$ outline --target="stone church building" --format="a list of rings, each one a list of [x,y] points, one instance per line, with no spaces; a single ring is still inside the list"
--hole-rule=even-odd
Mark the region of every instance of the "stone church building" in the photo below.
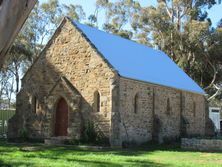
[[[29,138],[40,139],[63,136],[77,140],[81,138],[85,126],[90,120],[95,126],[97,131],[107,137],[112,146],[121,146],[123,142],[143,143],[151,140],[155,140],[161,142],[165,140],[173,140],[183,136],[204,136],[206,133],[208,117],[207,106],[203,90],[176,65],[169,57],[162,52],[137,43],[99,30],[73,21],[65,17],[49,42],[22,79],[22,85],[21,90],[17,95],[16,114],[9,122],[8,138],[18,138],[22,129],[26,129]]]

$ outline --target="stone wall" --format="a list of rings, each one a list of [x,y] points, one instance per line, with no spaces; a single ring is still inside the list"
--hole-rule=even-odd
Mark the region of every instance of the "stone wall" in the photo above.
[[[190,139],[186,138],[182,138],[181,141],[181,147],[184,149],[194,150],[205,151],[222,151],[222,140],[216,139],[200,139],[192,138]]]
[[[204,96],[171,88],[125,78],[121,76],[120,83],[120,107],[121,127],[122,141],[135,141],[140,143],[148,141],[152,139],[160,142],[176,140],[178,138],[184,135],[185,136],[194,135],[201,136],[205,134],[205,104]],[[135,95],[137,95],[139,100],[138,104],[138,108],[136,113],[134,112],[135,108]]]
[[[110,134],[111,124],[111,112],[112,108],[111,104],[112,90],[110,84],[110,80],[119,79],[116,73],[109,65],[96,51],[73,25],[68,19],[64,19],[62,23],[39,57],[26,74],[23,79],[21,93],[18,94],[17,98],[18,102],[17,107],[17,117],[23,118],[23,122],[27,122],[25,127],[29,130],[30,136],[35,136],[37,131],[39,137],[48,137],[53,136],[53,116],[55,113],[55,105],[59,97],[65,97],[66,100],[69,106],[69,122],[68,134],[72,136],[81,130],[77,127],[77,131],[73,132],[72,129],[77,126],[74,121],[82,118],[82,122],[90,120],[96,124],[97,129],[104,133],[108,138]],[[94,94],[97,90],[100,95],[100,112],[94,111]],[[39,107],[34,110],[31,102],[33,97],[35,97]],[[67,84],[76,89],[76,92],[67,87]],[[80,96],[81,102],[76,102],[77,96]],[[62,76],[68,83],[66,84],[61,80]],[[81,118],[78,113],[81,112]]]
[[[120,104],[119,105],[119,109],[121,121],[121,137],[123,142],[133,142],[142,143],[148,141],[152,139],[153,109],[153,91],[152,86],[142,83],[131,80],[125,79],[121,77],[120,79],[119,88],[119,99]],[[138,102],[136,112],[134,107],[135,101],[135,97],[137,94]]]
[[[65,99],[69,107],[68,132],[68,136],[79,139],[84,126],[88,120],[95,122],[97,130],[101,131],[107,137],[109,137],[112,145],[120,145],[124,142],[132,142],[141,143],[153,140],[161,142],[165,140],[174,140],[181,136],[196,135],[205,135],[205,105],[204,96],[167,87],[125,78],[120,76],[112,67],[90,44],[81,32],[73,26],[69,19],[64,19],[60,26],[41,54],[34,63],[22,80],[22,88],[17,97],[17,108],[16,115],[10,122],[9,129],[9,137],[18,136],[20,129],[25,128],[29,131],[29,136],[35,138],[45,138],[54,136],[55,109],[58,101],[61,97]],[[95,111],[95,92],[98,92],[100,99],[100,111]]]
[[[186,125],[186,136],[204,136],[205,134],[206,119],[209,119],[209,116],[207,104],[205,97],[200,95],[187,92],[183,92],[183,105],[182,103],[183,115],[184,119],[187,119],[184,121],[188,121],[188,123]]]

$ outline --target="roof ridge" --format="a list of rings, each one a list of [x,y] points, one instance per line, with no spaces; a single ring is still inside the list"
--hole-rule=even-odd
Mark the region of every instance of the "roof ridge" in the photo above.
[[[125,77],[143,81],[165,86],[196,93],[205,94],[204,90],[194,81],[167,55],[164,52],[136,42],[131,40],[120,37],[117,35],[105,32],[96,28],[74,21],[69,18],[74,27],[82,33],[87,40],[106,61],[110,65],[117,71],[119,75]]]
[[[157,49],[154,48],[141,43],[138,43],[137,41],[130,39],[125,38],[113,33],[107,32],[95,27],[85,24],[82,23],[76,20],[72,20],[71,18],[67,17],[66,18],[70,21],[78,28],[79,27],[75,24],[80,24],[84,26],[87,26],[89,28],[96,29],[96,30],[101,32],[105,34],[108,34],[121,39],[124,40],[131,42],[137,45],[142,46],[147,48],[152,49],[158,52],[160,52],[166,54],[166,53],[161,50]]]
[[[100,56],[105,62],[113,71],[117,72],[118,76],[119,74],[119,73],[115,68],[105,57],[93,43],[87,36],[78,26],[79,25],[74,24],[76,23],[68,17],[66,17],[72,24],[84,37],[91,46],[96,51],[94,52],[98,52],[96,53],[100,55]]]

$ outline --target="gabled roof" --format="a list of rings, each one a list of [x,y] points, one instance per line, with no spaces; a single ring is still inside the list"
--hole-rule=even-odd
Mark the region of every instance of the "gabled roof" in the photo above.
[[[175,88],[201,94],[205,94],[204,90],[200,87],[181,69],[163,52],[137,43],[120,37],[115,35],[104,32],[92,27],[73,21],[73,25],[83,33],[94,46],[107,60],[118,72],[120,76],[143,81]]]

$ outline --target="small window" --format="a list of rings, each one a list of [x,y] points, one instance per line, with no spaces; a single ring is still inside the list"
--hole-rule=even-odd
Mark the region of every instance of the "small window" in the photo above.
[[[193,115],[196,116],[196,104],[197,103],[193,102]]]
[[[0,0],[0,7],[2,5],[3,1],[4,0]]]
[[[212,109],[211,112],[218,113],[219,113],[219,110],[217,109]]]
[[[34,101],[32,101],[33,109],[33,113],[36,113],[37,104],[37,100],[35,96],[34,95],[32,100]]]
[[[28,7],[28,3],[30,3],[28,1],[30,0],[26,0],[25,7]]]
[[[134,98],[134,113],[138,113],[138,102],[139,104],[138,99],[139,101],[138,93],[137,93]]]
[[[167,103],[166,114],[169,115],[170,115],[171,110],[170,101],[170,100],[171,99],[167,98]]]
[[[94,94],[94,111],[96,112],[100,112],[100,95],[98,91],[97,90]]]
[[[40,108],[40,104],[37,98],[35,97],[37,96],[33,96],[32,99],[32,103],[33,113],[37,113],[39,111],[36,111]]]

